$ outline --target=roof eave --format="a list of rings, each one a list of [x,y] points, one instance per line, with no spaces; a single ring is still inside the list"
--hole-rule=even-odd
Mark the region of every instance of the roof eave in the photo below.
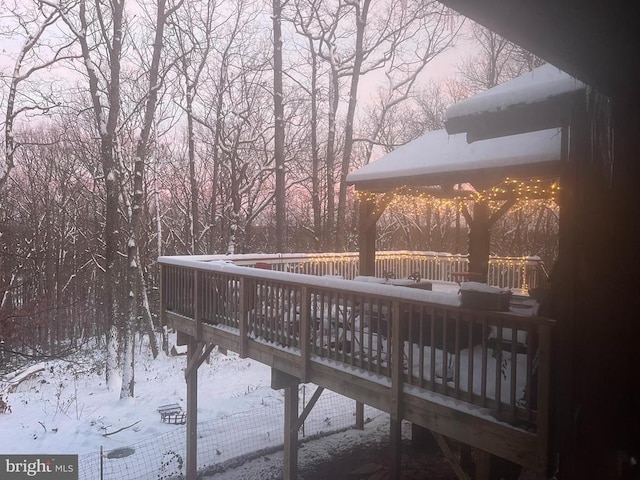
[[[578,90],[554,96],[543,101],[527,104],[520,104],[512,105],[508,109],[483,112],[479,112],[475,114],[448,118],[445,122],[445,128],[449,134],[467,133],[467,141],[470,143],[475,141],[536,131],[565,126],[569,123],[571,109],[575,101],[584,96],[584,90]]]
[[[477,169],[454,172],[445,172],[389,179],[385,178],[362,181],[354,181],[348,182],[355,186],[356,190],[382,193],[406,186],[413,187],[434,186],[439,185],[445,187],[444,191],[449,192],[448,187],[455,184],[469,183],[478,189],[486,188],[498,184],[507,178],[520,179],[550,178],[559,176],[561,162],[559,158],[552,161],[531,163],[515,166]]]

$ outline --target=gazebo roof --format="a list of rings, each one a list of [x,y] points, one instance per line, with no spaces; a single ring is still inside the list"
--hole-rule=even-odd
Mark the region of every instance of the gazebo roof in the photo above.
[[[506,135],[511,135],[562,126],[568,123],[569,108],[577,96],[583,94],[586,85],[551,64],[545,64],[516,78],[480,93],[449,107],[446,112],[445,126],[447,131],[452,134],[467,133],[468,142]]]
[[[460,183],[470,183],[477,187],[486,186],[499,183],[506,178],[540,178],[557,176],[561,157],[561,137],[558,128],[468,143],[465,135],[450,135],[444,130],[432,131],[396,149],[377,160],[347,175],[347,182],[354,185],[359,190],[377,191],[381,192],[404,186],[430,186],[439,185],[447,187]]]

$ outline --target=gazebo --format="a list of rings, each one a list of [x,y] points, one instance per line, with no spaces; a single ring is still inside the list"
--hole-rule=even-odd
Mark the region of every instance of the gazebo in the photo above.
[[[429,132],[348,175],[347,181],[355,186],[360,200],[359,245],[361,274],[372,274],[375,260],[376,223],[393,195],[426,195],[438,198],[456,199],[461,202],[460,210],[469,226],[469,274],[474,279],[485,281],[490,250],[490,230],[492,225],[520,199],[549,198],[555,196],[562,158],[562,138],[560,130],[556,128],[471,143],[467,143],[466,135],[452,135],[443,130]],[[467,200],[473,200],[472,213],[467,208]]]
[[[554,411],[551,421],[549,458],[558,459],[549,472],[560,471],[563,478],[625,478],[625,471],[635,468],[631,459],[638,455],[638,323],[622,290],[631,287],[637,277],[638,213],[637,190],[638,174],[637,93],[620,87],[633,81],[611,72],[599,78],[599,83],[610,90],[610,97],[580,83],[549,64],[522,77],[515,92],[515,81],[466,100],[447,110],[446,129],[451,134],[466,134],[469,141],[492,138],[555,127],[562,130],[563,161],[561,165],[559,201],[560,215],[558,257],[551,281],[551,316],[557,321],[552,386]],[[595,63],[602,59],[590,51]],[[572,66],[573,60],[561,55]],[[633,73],[621,66],[622,73]]]

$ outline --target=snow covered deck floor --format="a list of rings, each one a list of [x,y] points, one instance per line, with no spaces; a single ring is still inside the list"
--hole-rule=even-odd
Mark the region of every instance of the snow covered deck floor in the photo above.
[[[304,382],[311,382],[390,413],[394,419],[404,419],[428,429],[540,472],[546,465],[549,399],[550,350],[553,321],[537,316],[507,312],[482,311],[462,308],[458,294],[249,268],[225,263],[163,257],[160,261],[162,268],[161,310],[164,320],[179,331],[207,344],[213,344],[259,361]]]

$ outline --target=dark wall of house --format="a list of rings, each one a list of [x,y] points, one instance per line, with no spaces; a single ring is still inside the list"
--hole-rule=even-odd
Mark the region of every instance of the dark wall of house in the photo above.
[[[557,319],[554,382],[554,410],[551,427],[552,441],[551,450],[552,458],[559,454],[559,478],[624,478],[625,458],[638,454],[640,395],[640,321],[636,318],[638,265],[640,206],[637,197],[640,187],[638,167],[640,156],[640,126],[638,111],[630,101],[614,103],[592,92],[574,110],[568,134],[568,159],[561,177],[561,198],[559,256],[552,280],[553,296],[553,317]]]

